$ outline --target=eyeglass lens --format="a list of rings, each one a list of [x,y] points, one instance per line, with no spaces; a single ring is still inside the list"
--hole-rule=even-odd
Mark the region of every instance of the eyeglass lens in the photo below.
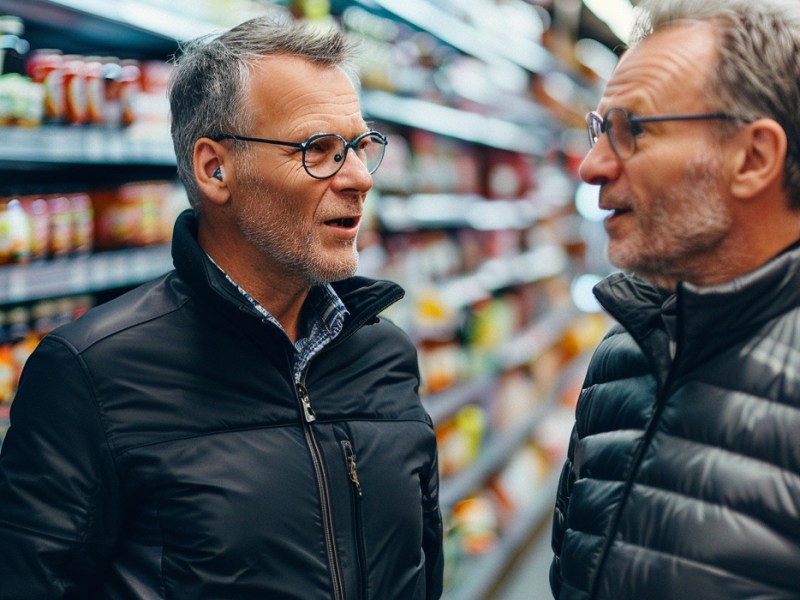
[[[318,178],[326,178],[332,176],[342,168],[348,149],[352,149],[355,154],[365,165],[369,173],[373,173],[378,167],[382,161],[385,149],[385,140],[377,134],[368,133],[348,143],[340,136],[333,134],[316,136],[309,140],[304,153],[304,165],[309,174]]]
[[[609,137],[609,141],[616,154],[623,159],[630,157],[635,151],[635,140],[631,122],[626,112],[620,109],[612,109],[606,114],[605,119],[596,113],[590,113],[587,118],[587,123],[591,145],[595,145],[604,131]]]

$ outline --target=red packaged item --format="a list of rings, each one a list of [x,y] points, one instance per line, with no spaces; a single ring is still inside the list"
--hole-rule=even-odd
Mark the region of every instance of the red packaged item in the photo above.
[[[86,64],[80,55],[65,55],[63,64],[64,72],[64,84],[66,115],[66,119],[69,123],[76,124],[84,123],[87,119],[87,97],[85,67]]]
[[[50,217],[50,255],[54,257],[66,255],[73,251],[73,223],[71,214],[69,201],[66,196],[58,195],[47,197],[48,208]]]
[[[50,214],[47,201],[43,197],[37,196],[27,196],[19,199],[29,219],[31,235],[30,242],[30,251],[31,259],[43,259],[47,257],[50,251],[50,239],[51,231]]]
[[[136,99],[141,92],[142,88],[142,76],[139,62],[135,60],[124,60],[119,63],[121,70],[119,81],[119,91],[120,117],[122,126],[129,126],[137,120]]]
[[[34,82],[43,84],[45,90],[44,101],[44,116],[47,121],[60,121],[65,118],[66,108],[65,104],[63,55],[60,50],[50,49],[42,49],[34,52],[27,62],[26,67],[27,74]]]

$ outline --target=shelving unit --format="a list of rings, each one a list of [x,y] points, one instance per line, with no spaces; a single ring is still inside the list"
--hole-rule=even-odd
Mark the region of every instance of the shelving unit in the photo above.
[[[553,504],[560,472],[556,469],[551,471],[546,480],[540,484],[541,492],[529,499],[528,504],[510,527],[508,533],[503,539],[501,543],[488,554],[470,558],[463,568],[465,575],[463,581],[447,594],[447,598],[462,600],[484,600],[490,594],[506,568],[528,541],[532,532],[547,518],[552,514]]]
[[[387,92],[366,90],[362,95],[362,104],[365,115],[372,118],[429,131],[437,134],[491,147],[538,156],[542,156],[546,148],[542,140],[547,139],[549,133],[543,126],[538,128],[524,127],[503,119],[457,109],[423,100],[395,95]]]
[[[143,125],[125,129],[117,129],[97,126],[74,127],[54,125],[44,125],[36,128],[0,127],[0,137],[4,142],[0,149],[0,168],[13,170],[27,167],[41,172],[48,169],[85,164],[116,168],[121,165],[136,164],[152,168],[169,170],[175,173],[175,157],[167,127],[159,124],[152,126]]]
[[[264,13],[266,2],[241,0],[235,10],[229,10],[230,6],[215,9],[213,4],[206,3],[201,9],[200,3],[187,0],[176,0],[166,3],[155,0],[126,0],[122,2],[110,2],[103,0],[0,0],[0,14],[12,14],[23,18],[26,24],[26,36],[34,47],[52,47],[54,38],[58,40],[58,47],[68,53],[84,53],[88,50],[109,52],[121,57],[137,57],[166,60],[174,53],[179,42],[230,26],[248,17]]]
[[[416,97],[392,91],[366,89],[361,97],[366,116],[396,128],[421,130],[482,148],[523,154],[538,162],[546,160],[554,142],[568,126],[532,98],[507,98],[508,115],[496,104],[465,109],[471,102],[448,105],[452,98]],[[454,236],[461,230],[490,233],[500,231],[532,232],[542,223],[559,221],[564,205],[549,205],[536,197],[487,198],[480,194],[412,192],[403,194],[388,193],[381,197],[378,215],[381,228],[390,235],[448,232]],[[354,3],[376,15],[392,18],[432,36],[463,53],[504,70],[521,70],[535,77],[554,74],[583,93],[582,102],[593,93],[581,76],[557,59],[539,44],[506,38],[498,39],[453,17],[446,8],[461,9],[443,1],[365,0]],[[502,254],[484,261],[470,271],[421,286],[412,284],[409,302],[415,302],[414,291],[432,292],[450,312],[470,314],[472,307],[491,300],[505,290],[535,285],[540,281],[571,278],[574,268],[566,246],[575,240],[563,240],[559,243],[536,243],[512,255]],[[493,371],[422,398],[437,428],[451,422],[464,407],[484,405],[497,394],[504,373],[526,369],[562,340],[581,314],[570,302],[555,306],[506,340],[485,361],[494,365]],[[565,368],[556,382],[543,382],[551,391],[513,427],[496,434],[488,433],[474,462],[460,472],[442,479],[439,492],[443,514],[452,514],[457,505],[486,486],[536,434],[537,428],[552,414],[565,388],[582,375],[586,357],[577,358]],[[497,586],[507,565],[550,515],[560,465],[558,460],[514,519],[503,528],[497,543],[489,552],[464,557],[457,566],[459,580],[446,593],[447,600],[477,600],[488,597]],[[412,337],[425,337],[424,328],[417,336],[412,325]],[[437,336],[447,336],[439,329]]]
[[[169,246],[156,246],[108,251],[92,254],[65,257],[52,260],[25,264],[8,265],[0,268],[0,305],[31,302],[39,299],[90,293],[117,288],[131,287],[159,276],[173,268]]]
[[[560,465],[551,470],[539,486],[539,491],[527,498],[524,506],[511,523],[506,526],[506,533],[488,553],[468,558],[461,567],[464,577],[445,597],[449,600],[481,600],[490,596],[507,567],[530,540],[530,534],[549,518],[552,513],[557,484],[560,476]],[[565,388],[585,372],[591,354],[587,352],[577,357],[560,375],[538,409],[532,413],[510,434],[511,438],[492,445],[475,469],[474,473],[465,474],[449,488],[443,488],[443,507],[466,495],[501,464],[506,460],[515,446],[522,443],[533,434],[546,415],[554,410]]]
[[[31,191],[64,191],[78,184],[88,182],[96,186],[147,179],[173,179],[176,173],[174,153],[168,131],[159,125],[145,125],[124,129],[115,129],[98,126],[69,127],[65,126],[46,125],[36,128],[0,127],[0,138],[4,142],[0,149],[0,169],[4,174],[0,187],[0,196]]]

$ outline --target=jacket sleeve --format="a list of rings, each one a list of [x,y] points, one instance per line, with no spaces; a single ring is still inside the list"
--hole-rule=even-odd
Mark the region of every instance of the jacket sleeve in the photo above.
[[[89,594],[84,587],[97,579],[97,573],[110,551],[115,535],[119,497],[118,481],[85,365],[71,347],[55,336],[49,336],[42,341],[26,364],[11,411],[11,423],[0,454],[0,594],[2,600],[40,598],[86,598]]]
[[[444,565],[443,542],[443,530],[442,519],[439,502],[438,455],[434,449],[433,460],[427,476],[427,481],[423,481],[423,550],[425,554],[427,579],[426,586],[428,600],[437,600],[443,594],[443,573]]]

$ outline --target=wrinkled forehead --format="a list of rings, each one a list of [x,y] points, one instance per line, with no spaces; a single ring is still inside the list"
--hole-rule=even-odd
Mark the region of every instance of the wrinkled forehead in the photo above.
[[[715,32],[710,28],[696,24],[682,24],[655,33],[623,54],[605,89],[599,108],[601,115],[611,108],[623,108],[635,112],[682,112],[708,103],[708,83],[717,56]]]
[[[296,135],[303,133],[303,137],[320,132],[335,132],[349,137],[364,130],[364,125],[358,93],[347,73],[339,67],[319,65],[302,58],[290,56],[266,56],[256,64],[252,73],[249,94],[249,103],[253,114],[254,125],[263,133],[264,128],[270,129],[270,135]]]

